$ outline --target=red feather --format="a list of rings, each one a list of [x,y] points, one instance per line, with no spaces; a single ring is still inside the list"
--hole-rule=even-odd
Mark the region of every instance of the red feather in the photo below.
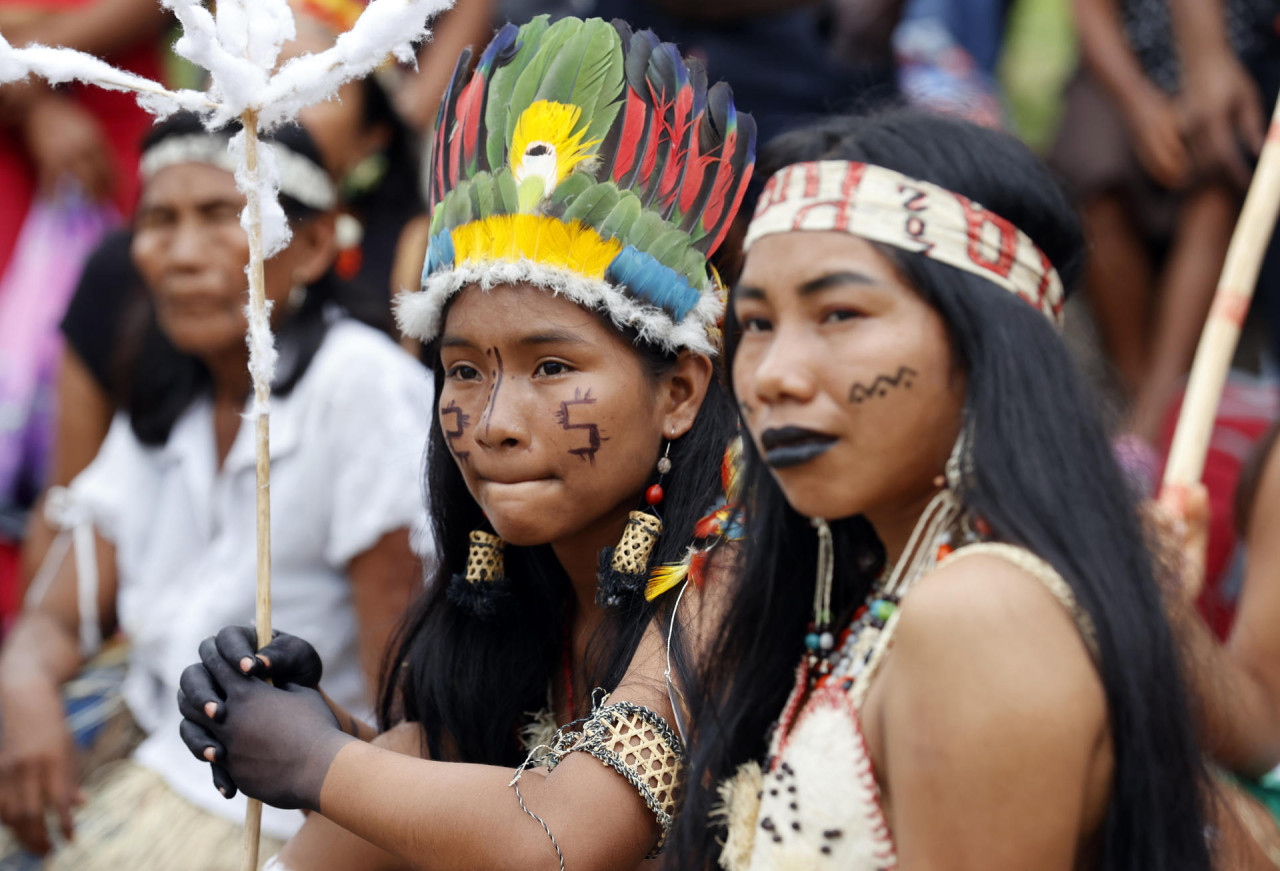
[[[705,579],[705,570],[708,557],[708,550],[698,550],[691,556],[688,574],[689,579],[692,580],[696,587],[701,588]]]
[[[482,76],[476,75],[463,91],[458,100],[457,121],[453,137],[455,162],[460,138],[463,159],[467,164],[468,172],[473,172],[483,115],[482,109],[486,83]]]
[[[702,218],[703,227],[709,229],[716,225],[726,206],[726,202],[733,179],[733,169],[732,158],[736,148],[738,133],[736,128],[729,131],[720,152],[714,185]]]
[[[672,151],[663,171],[659,184],[657,201],[660,206],[674,196],[676,187],[685,166],[685,158],[688,153],[688,138],[692,127],[690,115],[693,102],[693,88],[687,84],[682,86],[676,97],[673,116],[671,122],[667,124],[665,115],[660,117],[672,147]]]
[[[648,139],[649,121],[649,113],[645,101],[634,89],[628,87],[623,129],[617,152],[617,156],[612,176],[614,183],[620,183],[622,179],[635,165],[638,151],[646,147],[644,143]]]

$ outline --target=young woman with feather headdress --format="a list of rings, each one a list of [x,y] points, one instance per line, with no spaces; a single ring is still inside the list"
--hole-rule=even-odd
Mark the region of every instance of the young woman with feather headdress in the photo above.
[[[631,868],[662,847],[681,788],[680,699],[704,638],[733,523],[725,458],[736,413],[714,370],[723,292],[706,258],[724,238],[754,164],[754,121],[736,113],[728,86],[707,87],[705,69],[647,31],[633,34],[624,23],[541,19],[500,30],[468,79],[466,54],[444,98],[429,171],[433,218],[422,291],[400,301],[400,324],[432,349],[438,418],[427,459],[437,560],[426,591],[405,621],[390,656],[377,738],[318,693],[319,663],[307,642],[284,634],[255,657],[249,629],[233,626],[206,642],[183,680],[184,739],[197,757],[214,762],[214,782],[228,795],[239,789],[271,804],[318,810],[276,862],[295,871],[350,867],[499,868]]]

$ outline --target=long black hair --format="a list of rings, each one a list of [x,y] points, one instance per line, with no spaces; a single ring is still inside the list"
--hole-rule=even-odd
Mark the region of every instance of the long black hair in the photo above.
[[[1088,391],[1051,326],[1037,310],[992,283],[919,255],[878,245],[946,323],[956,365],[967,373],[966,419],[972,423],[973,476],[963,496],[968,507],[988,521],[996,539],[1026,546],[1059,570],[1096,626],[1115,757],[1113,787],[1102,829],[1097,867],[1104,869],[1207,869],[1210,864],[1204,836],[1204,775],[1177,652],[1135,510]],[[816,569],[816,537],[806,520],[793,510],[748,441],[743,482],[754,491],[739,581],[693,713],[695,733],[685,809],[670,850],[676,868],[714,867],[721,831],[709,823],[717,785],[748,760],[763,758],[770,726],[780,713],[802,651]],[[794,138],[766,160],[776,167],[811,159],[845,159],[883,166],[965,195],[1020,227],[1046,253],[1068,288],[1080,277],[1084,248],[1080,227],[1063,193],[1026,148],[1010,136],[937,116],[901,111],[826,126],[809,139]],[[863,517],[832,523],[837,544],[837,599],[846,610],[862,600],[884,556],[880,544]],[[730,369],[739,329],[730,315],[727,322]]]
[[[468,490],[438,425],[432,428],[428,447],[427,478],[435,544],[434,567],[426,589],[401,626],[385,669],[378,714],[383,729],[403,720],[422,724],[427,753],[434,759],[515,766],[525,757],[518,733],[532,713],[547,707],[549,688],[562,662],[575,601],[570,582],[549,545],[505,548],[506,575],[512,580],[511,593],[495,616],[482,620],[452,601],[447,593],[449,577],[466,569],[470,531],[483,523],[482,512]],[[693,538],[694,525],[712,507],[721,491],[721,462],[736,425],[736,412],[721,379],[713,377],[691,431],[670,444],[671,469],[664,479],[663,531],[651,558],[652,566],[679,561]],[[620,682],[643,634],[655,617],[669,618],[676,591],[671,591],[652,602],[640,601],[610,609],[590,643],[582,685],[612,691]],[[677,357],[624,331],[651,377],[656,379],[675,365]],[[678,625],[672,645],[673,668],[686,687],[693,676]],[[437,344],[428,349],[433,361],[437,407],[445,379]]]
[[[113,373],[115,404],[128,412],[133,433],[144,445],[163,445],[181,414],[199,396],[211,389],[211,376],[201,360],[174,347],[159,326],[151,299],[140,284],[123,319]],[[392,323],[389,299],[355,291],[329,271],[309,286],[302,306],[279,327],[277,339],[282,363],[279,376],[271,388],[276,396],[287,396],[304,375],[328,331],[331,310],[336,307],[358,320],[391,334]],[[142,143],[142,153],[171,137],[206,134],[202,121],[192,113],[178,113],[153,128]],[[306,158],[321,168],[323,164],[312,138],[299,125],[286,125],[262,137]],[[297,227],[320,213],[284,194],[280,202],[292,227]],[[240,127],[235,122],[217,133],[229,139]]]

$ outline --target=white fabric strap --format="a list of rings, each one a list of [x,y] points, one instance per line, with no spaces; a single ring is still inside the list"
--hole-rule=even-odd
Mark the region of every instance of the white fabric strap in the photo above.
[[[214,166],[234,174],[237,168],[236,162],[228,150],[228,139],[210,134],[191,134],[166,138],[145,152],[138,165],[142,180],[149,180],[162,169],[182,163],[200,163]],[[325,170],[307,158],[283,146],[276,145],[273,150],[280,176],[280,192],[300,203],[318,211],[333,209],[337,201],[336,189]]]
[[[1024,299],[1061,327],[1064,292],[1060,277],[1049,260],[1027,235],[1005,219],[963,196],[885,168],[857,162],[823,161],[794,164],[774,175],[767,183],[744,241],[744,252],[763,236],[800,231],[840,231],[926,256],[990,281]]]
[[[77,602],[79,617],[79,637],[81,654],[86,658],[93,657],[101,647],[102,641],[98,603],[99,576],[96,555],[94,530],[90,514],[75,504],[69,489],[62,487],[51,487],[47,495],[45,506],[46,519],[59,533],[55,539],[29,589],[24,601],[25,607],[34,607],[42,601],[52,584],[69,548],[73,548],[76,570]]]

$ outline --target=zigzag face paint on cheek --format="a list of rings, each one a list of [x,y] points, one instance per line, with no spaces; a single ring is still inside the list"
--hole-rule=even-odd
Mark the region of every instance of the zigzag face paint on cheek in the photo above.
[[[893,389],[909,389],[913,386],[914,380],[919,375],[916,370],[907,366],[901,366],[895,375],[879,375],[868,384],[860,381],[854,383],[849,390],[848,401],[854,404],[861,404],[872,399],[883,398]]]

